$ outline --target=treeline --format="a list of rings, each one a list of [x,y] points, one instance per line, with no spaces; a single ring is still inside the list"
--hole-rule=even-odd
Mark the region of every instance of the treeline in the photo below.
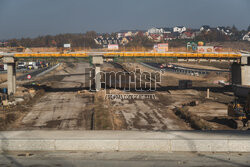
[[[34,38],[28,38],[14,39],[8,40],[9,44],[9,46],[14,47],[39,47],[63,47],[64,44],[70,43],[72,47],[85,47],[96,48],[98,47],[94,40],[94,39],[97,35],[97,33],[93,31],[90,31],[84,34],[61,34],[53,36],[51,35],[41,36]]]
[[[198,35],[195,38],[196,41],[214,42],[234,41],[238,41],[242,40],[243,36],[247,33],[250,32],[250,25],[247,30],[239,30],[234,26],[230,27],[227,27],[227,29],[230,29],[232,34],[231,35],[227,35],[224,33],[215,29],[211,29],[210,31],[204,31],[202,32]]]
[[[141,34],[135,36],[134,35],[133,40],[131,40],[127,45],[126,43],[126,47],[141,47],[148,48],[152,48],[155,42],[152,40],[151,40],[147,37],[143,35],[139,35]]]

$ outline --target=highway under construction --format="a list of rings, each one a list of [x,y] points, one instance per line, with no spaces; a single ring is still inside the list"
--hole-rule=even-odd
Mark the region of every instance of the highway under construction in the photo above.
[[[39,0],[0,0],[0,167],[98,167],[116,167],[162,167],[169,166],[178,167],[219,166],[232,167],[236,166],[245,167],[250,166],[250,28],[249,23],[250,7],[246,0],[194,1],[154,0],[136,1],[131,0],[123,1],[110,0],[104,1],[76,0],[72,1],[60,0],[49,1]]]
[[[18,113],[17,119],[6,125],[6,129],[13,130],[35,129],[86,130],[168,130],[215,129],[235,129],[235,126],[227,116],[227,103],[233,100],[233,95],[230,89],[222,86],[217,83],[221,80],[227,81],[231,73],[214,73],[198,76],[172,72],[161,72],[161,82],[157,84],[156,91],[146,92],[137,92],[131,87],[131,91],[123,92],[120,88],[114,89],[114,85],[110,84],[108,89],[97,91],[89,91],[90,87],[89,82],[91,75],[85,70],[91,68],[90,64],[86,62],[78,63],[73,62],[71,63],[61,63],[58,67],[44,75],[38,77],[34,76],[31,80],[17,81],[17,85],[16,96],[20,98],[29,95],[33,95],[32,99],[22,104],[8,108],[10,115]],[[158,71],[140,63],[110,63],[106,62],[101,66],[102,72],[123,72],[134,71],[138,69],[152,73]],[[106,99],[107,95],[138,95],[149,94],[154,95],[154,99]],[[192,87],[179,89],[179,80],[192,80]],[[186,118],[180,113],[180,109],[185,105],[190,115]],[[203,69],[219,69],[208,64],[207,66],[203,65]],[[223,64],[227,69],[230,65],[226,63],[217,62],[218,65]],[[207,89],[210,89],[210,96],[207,100]],[[147,79],[142,82],[150,81]],[[192,66],[197,67],[194,63]],[[114,79],[111,83],[115,82]],[[125,84],[126,87],[130,86]]]
[[[247,130],[249,123],[239,128],[236,118],[228,115],[228,104],[235,100],[235,93],[231,83],[236,81],[236,84],[248,83],[249,76],[245,71],[249,67],[247,54],[242,54],[232,57],[214,58],[208,59],[203,57],[201,61],[191,58],[185,59],[178,57],[167,59],[161,57],[141,58],[136,57],[130,58],[113,55],[109,56],[95,53],[83,59],[71,56],[68,60],[63,57],[47,57],[46,61],[51,61],[51,66],[34,74],[30,79],[27,73],[22,73],[23,77],[14,78],[18,72],[14,70],[17,61],[43,60],[40,56],[19,57],[14,53],[3,54],[3,60],[8,66],[7,76],[2,74],[6,79],[1,84],[1,88],[8,88],[8,98],[3,100],[2,111],[0,115],[2,133],[1,134],[2,150],[17,151],[31,151],[48,150],[61,151],[70,150],[93,151],[161,151],[165,152],[192,151],[213,151],[220,152],[227,151],[250,152],[249,147],[245,147],[248,143],[249,134]],[[235,149],[235,140],[243,140],[242,144]],[[192,130],[203,130],[195,133],[199,138],[192,138]],[[59,134],[55,137],[51,136],[50,131]],[[226,132],[218,134],[218,130],[230,130]],[[29,137],[25,132],[32,132]],[[213,143],[209,138],[209,134],[213,139]],[[107,135],[114,132],[114,136]],[[180,135],[177,131],[183,131]],[[17,148],[16,142],[20,144]],[[232,72],[232,68],[237,69]],[[159,130],[163,133],[158,134]],[[31,144],[27,145],[28,140]],[[232,133],[236,135],[228,135]]]

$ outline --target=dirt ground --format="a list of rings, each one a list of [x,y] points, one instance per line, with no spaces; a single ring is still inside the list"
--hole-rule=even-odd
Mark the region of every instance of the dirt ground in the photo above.
[[[169,73],[163,73],[162,78],[161,87],[159,87],[158,91],[151,93],[155,95],[156,99],[132,100],[125,100],[115,99],[110,101],[110,110],[112,110],[113,121],[116,129],[143,130],[184,130],[193,129],[189,122],[181,118],[175,114],[175,109],[189,104],[195,100],[198,104],[195,106],[189,106],[189,111],[203,121],[209,124],[210,129],[232,129],[228,125],[227,121],[215,121],[213,120],[227,119],[227,103],[233,100],[232,92],[227,94],[223,92],[225,90],[220,86],[209,81],[215,76],[200,77]],[[182,90],[178,89],[178,81],[181,79],[188,79],[193,81],[193,89]],[[131,70],[135,68],[139,68],[143,71],[153,72],[154,71],[139,64],[124,64],[126,68]],[[113,91],[108,92],[112,94],[123,94],[125,93],[114,89]],[[207,87],[210,88],[210,99],[206,99],[206,95]]]
[[[73,63],[61,66],[51,73],[37,79],[38,87],[45,92],[39,96],[30,104],[17,109],[21,114],[7,130],[42,129],[75,130],[75,129],[86,130],[181,130],[204,129],[193,125],[193,122],[186,119],[176,113],[176,109],[186,106],[186,111],[190,113],[200,122],[204,123],[210,129],[233,129],[230,126],[230,121],[227,120],[227,105],[233,98],[232,93],[216,84],[209,82],[214,76],[201,77],[170,73],[162,73],[162,79],[160,84],[155,92],[138,92],[134,91],[128,92],[113,89],[103,90],[97,93],[89,92],[86,87],[86,83],[90,79],[85,77],[85,68],[89,67],[88,63]],[[127,94],[131,95],[148,94],[154,95],[154,99],[115,99],[111,100],[105,99],[107,93],[116,95]],[[180,79],[188,79],[193,81],[193,89],[178,89],[178,83]],[[130,70],[138,68],[142,71],[154,72],[154,71],[136,63],[122,64],[125,69]],[[122,71],[121,66],[112,64],[103,64],[103,71]],[[210,98],[206,100],[206,93],[208,86],[210,89]],[[197,104],[193,106],[189,104],[195,101]]]
[[[79,92],[83,87],[86,81],[85,78],[85,69],[89,65],[86,63],[78,63],[74,68],[67,67],[53,73],[54,74],[47,77],[47,79],[42,80],[38,81],[42,84],[46,85],[45,92],[43,96],[36,101],[29,109],[29,110],[22,120],[19,120],[18,126],[17,124],[15,129],[72,129],[83,129],[81,130],[91,129],[91,114],[93,109],[91,105],[93,101],[94,96],[90,94],[83,94]]]

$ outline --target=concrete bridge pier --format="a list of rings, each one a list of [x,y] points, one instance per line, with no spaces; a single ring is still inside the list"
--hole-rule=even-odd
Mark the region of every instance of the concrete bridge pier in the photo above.
[[[103,56],[99,55],[101,56],[98,55],[97,56],[93,56],[92,59],[92,64],[94,65],[95,69],[95,87],[96,91],[100,91],[101,89],[101,72],[100,74],[101,70],[101,66],[103,63]]]
[[[250,54],[242,54],[242,56],[240,62],[241,63],[235,63],[233,64],[231,69],[232,77],[232,83],[238,85],[250,86]]]
[[[101,89],[101,73],[100,75],[101,70],[101,66],[99,65],[95,65],[95,87],[96,91],[100,91]]]
[[[3,61],[6,65],[7,63],[7,75],[8,91],[8,95],[15,94],[16,92],[16,61],[14,57],[15,56],[5,56],[3,57]]]

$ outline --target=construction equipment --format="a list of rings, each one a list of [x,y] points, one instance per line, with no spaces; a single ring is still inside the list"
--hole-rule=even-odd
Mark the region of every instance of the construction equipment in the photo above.
[[[246,129],[250,128],[250,91],[250,87],[238,86],[237,85],[234,89],[234,93],[236,97],[235,100],[228,105],[228,116],[232,118],[235,122],[237,126],[237,129]]]

